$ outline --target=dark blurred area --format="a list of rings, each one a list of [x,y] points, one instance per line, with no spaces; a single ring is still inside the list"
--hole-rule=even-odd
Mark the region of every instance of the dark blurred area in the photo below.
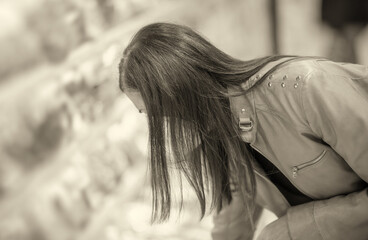
[[[357,39],[366,27],[368,20],[368,1],[364,0],[322,0],[321,12],[323,22],[324,22],[333,29],[334,36],[328,55],[332,59],[336,61],[355,63],[359,61],[359,49],[357,49],[356,44]]]
[[[186,194],[184,213],[179,222],[174,218],[167,224],[150,226],[150,206],[149,184],[147,176],[147,141],[148,137],[145,116],[139,113],[118,88],[117,64],[124,48],[137,30],[146,24],[158,21],[173,22],[190,26],[200,32],[216,46],[230,55],[244,60],[272,54],[289,54],[322,56],[338,61],[350,61],[368,65],[367,1],[350,1],[346,8],[347,1],[295,0],[206,0],[202,1],[168,0],[6,0],[0,2],[0,234],[0,240],[60,240],[174,239],[210,239],[211,219],[209,215],[199,223],[199,211],[192,193]],[[264,214],[263,225],[275,217],[270,214]]]

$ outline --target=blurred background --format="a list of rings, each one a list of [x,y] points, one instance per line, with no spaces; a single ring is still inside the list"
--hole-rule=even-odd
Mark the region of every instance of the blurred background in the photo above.
[[[118,89],[117,64],[124,48],[137,30],[146,24],[158,21],[173,22],[190,26],[200,32],[220,49],[237,58],[248,59],[273,54],[288,54],[322,56],[338,61],[348,61],[368,65],[368,55],[367,4],[351,9],[343,5],[342,0],[330,1],[310,0],[67,0],[1,0],[0,8],[0,240],[99,240],[182,239],[200,240],[210,239],[211,215],[206,216],[200,223],[195,199],[189,191],[185,200],[185,208],[180,218],[175,214],[168,223],[150,226],[149,222],[151,209],[150,191],[147,176],[147,142],[148,136],[145,116],[137,111],[129,100]],[[272,214],[264,213],[263,224],[275,218]]]

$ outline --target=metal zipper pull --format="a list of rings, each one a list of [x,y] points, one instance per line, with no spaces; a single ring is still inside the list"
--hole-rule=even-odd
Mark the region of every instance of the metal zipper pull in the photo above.
[[[294,178],[296,178],[298,173],[299,168],[297,167],[293,167],[292,172],[293,179]]]
[[[322,160],[322,159],[325,155],[327,151],[326,150],[322,150],[324,151],[316,158],[312,160],[294,167],[292,169],[292,174],[293,178],[296,178],[298,174],[298,171],[310,166],[311,166],[317,163]]]

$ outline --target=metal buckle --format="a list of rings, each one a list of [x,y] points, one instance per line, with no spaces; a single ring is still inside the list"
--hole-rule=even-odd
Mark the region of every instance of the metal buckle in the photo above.
[[[248,131],[252,130],[253,126],[253,121],[248,117],[239,117],[239,127],[241,130],[242,131]]]

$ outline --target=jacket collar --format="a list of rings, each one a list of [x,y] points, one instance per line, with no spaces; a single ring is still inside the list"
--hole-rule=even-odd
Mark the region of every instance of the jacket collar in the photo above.
[[[256,84],[265,77],[271,79],[273,78],[273,73],[268,73],[275,67],[279,64],[284,62],[288,62],[293,60],[302,59],[300,58],[289,57],[287,58],[282,58],[278,60],[271,62],[267,64],[260,70],[255,74],[248,79],[244,81],[244,83],[239,86],[228,87],[228,92],[230,96],[234,95],[229,98],[230,102],[231,110],[234,117],[235,124],[237,125],[242,137],[243,141],[252,144],[256,141],[257,126],[258,124],[255,108],[254,92],[257,91]],[[239,94],[241,93],[245,93],[240,96]],[[238,94],[239,96],[234,96]]]

